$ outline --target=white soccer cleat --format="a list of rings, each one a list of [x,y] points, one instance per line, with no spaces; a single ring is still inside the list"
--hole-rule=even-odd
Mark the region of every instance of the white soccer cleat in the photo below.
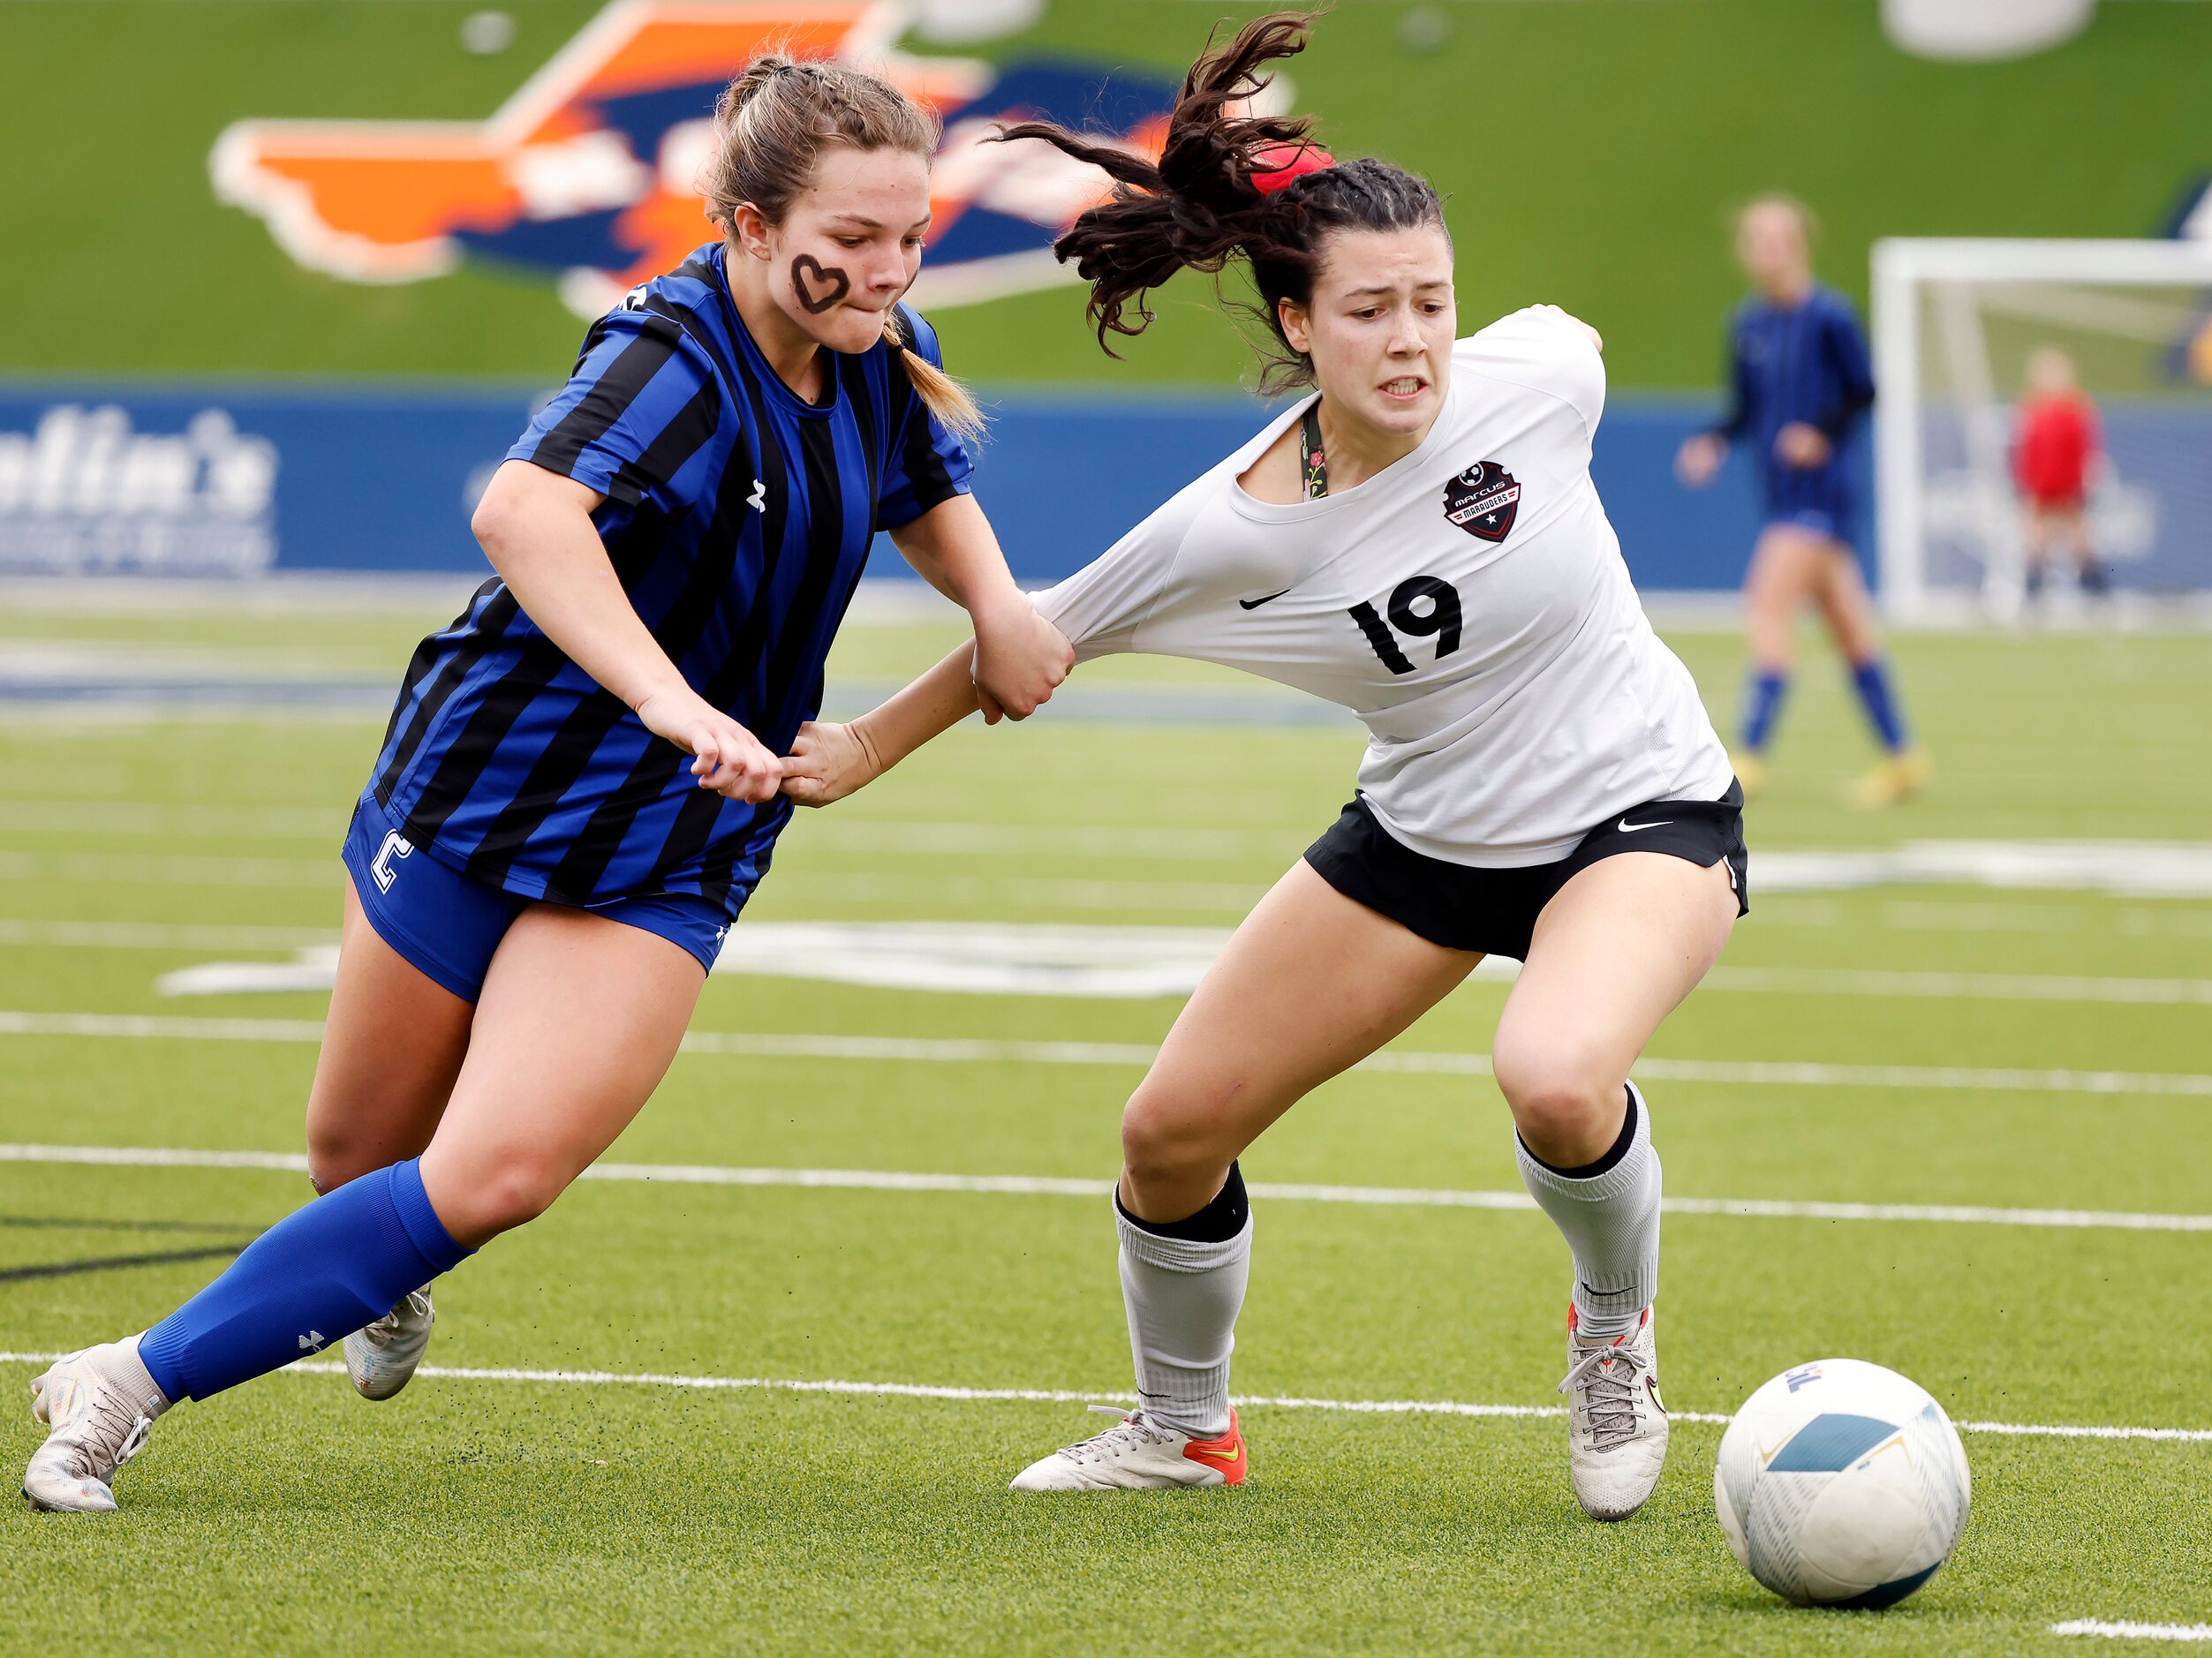
[[[1014,1491],[1066,1491],[1234,1486],[1244,1482],[1249,1461],[1234,1411],[1228,1428],[1222,1436],[1202,1439],[1150,1421],[1141,1410],[1124,1413],[1117,1407],[1093,1406],[1091,1411],[1120,1418],[1114,1426],[1031,1465],[1009,1483]]]
[[[427,1346],[434,1318],[428,1287],[411,1292],[386,1315],[344,1338],[343,1345],[347,1369],[355,1389],[366,1398],[379,1400],[391,1398],[404,1387],[414,1373]]]
[[[118,1507],[110,1486],[117,1470],[142,1450],[155,1418],[170,1406],[139,1358],[136,1337],[65,1355],[31,1383],[34,1418],[49,1428],[49,1437],[31,1458],[23,1478],[23,1493],[34,1510],[106,1513]]]
[[[1609,1521],[1628,1519],[1644,1504],[1657,1482],[1667,1449],[1669,1421],[1657,1382],[1653,1309],[1645,1308],[1634,1331],[1611,1340],[1586,1345],[1580,1337],[1576,1312],[1570,1303],[1569,1371],[1558,1390],[1569,1397],[1570,1464],[1573,1488],[1583,1509],[1595,1519]]]

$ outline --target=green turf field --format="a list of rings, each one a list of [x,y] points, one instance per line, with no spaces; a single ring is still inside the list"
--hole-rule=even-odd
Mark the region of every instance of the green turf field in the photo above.
[[[1968,841],[2201,843],[2212,795],[2212,662],[2200,637],[1908,637],[1897,655],[1940,776],[1924,803],[1871,818],[1831,803],[1864,750],[1831,665],[1815,659],[1751,825],[1755,905],[1715,976],[1657,1036],[1648,1078],[1672,1198],[1778,1202],[1782,1215],[1677,1212],[1666,1224],[1665,1375],[1677,1411],[1720,1413],[1790,1363],[1842,1353],[1905,1370],[1970,1425],[2196,1430],[2194,1440],[1967,1431],[1975,1510],[1954,1564],[1898,1610],[1834,1616],[1785,1609],[1736,1569],[1710,1511],[1716,1424],[1683,1421],[1655,1502],[1629,1525],[1599,1527],[1574,1509],[1556,1417],[1350,1409],[1377,1400],[1545,1409],[1560,1369],[1564,1252],[1533,1211],[1267,1197],[1236,1377],[1247,1406],[1253,1478],[1240,1492],[1056,1503],[1003,1491],[1023,1462],[1095,1428],[1078,1398],[1126,1397],[1129,1366],[1105,1202],[1119,1106],[1175,1002],[953,994],[718,975],[693,1024],[701,1037],[612,1156],[694,1178],[591,1181],[441,1284],[435,1365],[395,1403],[367,1406],[332,1374],[279,1375],[163,1420],[108,1519],[1,1515],[0,1627],[20,1650],[237,1651],[350,1645],[449,1650],[2003,1652],[2042,1646],[2065,1619],[2212,1620],[2207,1111],[2212,1108],[2212,901],[2069,888],[1913,884],[1761,895],[1762,856]],[[34,709],[0,715],[0,1361],[9,1389],[45,1353],[146,1325],[306,1192],[277,1169],[25,1161],[24,1145],[295,1154],[321,994],[162,998],[157,976],[209,961],[276,961],[334,934],[339,830],[383,725],[381,713]],[[1086,668],[1066,705],[1021,728],[965,727],[856,801],[796,825],[747,922],[907,919],[1225,927],[1334,814],[1358,749],[1348,726],[1266,724],[1264,691],[1234,725],[1114,719],[1233,687],[1168,663]],[[1505,1110],[1478,1064],[1506,986],[1476,980],[1364,1070],[1320,1090],[1245,1159],[1254,1182],[1517,1193]],[[237,618],[197,609],[122,614],[2,606],[0,654],[115,650],[279,677],[396,676],[408,640],[448,607]],[[832,671],[847,700],[930,660],[952,635],[927,621],[853,626]],[[1098,1180],[1100,1192],[882,1189],[892,1174]],[[1695,632],[1676,639],[1718,708],[1733,700],[1734,642]],[[1969,1218],[1834,1217],[1816,1203],[1969,1207]],[[874,1186],[801,1187],[789,1171],[857,1171]],[[37,1443],[27,1416],[10,1416],[6,1456]]]
[[[1446,3],[1448,39],[1433,52],[1406,48],[1401,0],[1346,0],[1291,70],[1299,109],[1322,114],[1329,143],[1424,170],[1445,194],[1459,242],[1461,315],[1485,318],[1541,299],[1569,306],[1606,332],[1617,385],[1702,387],[1718,372],[1721,318],[1739,290],[1725,245],[1730,211],[1757,190],[1793,189],[1824,215],[1826,275],[1863,301],[1872,238],[1897,235],[2154,236],[2212,158],[2204,140],[2212,6],[2110,0],[2085,35],[2063,49],[2010,64],[1941,64],[1906,57],[1884,41],[1875,0],[1578,0],[1572,4]],[[480,120],[600,9],[598,0],[533,0],[514,6],[517,41],[495,58],[466,56],[456,38],[472,0],[9,0],[0,6],[0,61],[19,70],[0,108],[0,150],[28,160],[7,179],[0,285],[21,315],[74,319],[74,325],[0,330],[0,373],[497,375],[546,381],[569,361],[581,330],[547,283],[476,266],[434,282],[385,287],[351,285],[296,267],[258,219],[215,202],[206,171],[212,141],[230,122],[255,117]],[[1201,281],[1184,277],[1165,293],[1159,335],[1111,366],[1082,327],[1079,290],[1034,294],[937,315],[953,366],[986,383],[1100,380],[1228,384],[1247,369],[1244,351]],[[1253,16],[1260,7],[1174,0],[1058,0],[1029,34],[973,49],[987,57],[1049,54],[1181,72],[1217,18]]]

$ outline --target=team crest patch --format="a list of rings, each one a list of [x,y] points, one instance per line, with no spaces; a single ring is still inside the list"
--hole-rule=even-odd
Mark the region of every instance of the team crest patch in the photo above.
[[[1447,520],[1476,538],[1494,543],[1504,541],[1513,527],[1521,491],[1519,482],[1497,462],[1484,461],[1462,471],[1445,486],[1445,510]]]

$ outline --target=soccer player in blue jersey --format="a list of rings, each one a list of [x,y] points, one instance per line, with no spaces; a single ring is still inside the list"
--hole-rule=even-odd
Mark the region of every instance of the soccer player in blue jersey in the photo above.
[[[778,759],[819,705],[825,656],[878,528],[975,620],[974,680],[986,712],[1023,717],[1050,696],[1073,654],[1017,590],[968,485],[975,406],[941,370],[933,333],[898,300],[915,278],[927,222],[934,123],[887,83],[841,66],[764,57],[725,90],[703,188],[724,239],[636,290],[590,329],[568,387],[537,418],[488,486],[474,525],[497,576],[417,652],[343,852],[349,882],[336,983],[307,1112],[310,1171],[321,1196],[262,1234],[211,1285],[145,1333],[64,1358],[34,1383],[34,1414],[51,1428],[23,1481],[34,1508],[111,1511],[113,1476],[172,1404],[207,1398],[342,1338],[356,1388],[385,1398],[411,1375],[431,1328],[428,1283],[494,1237],[540,1214],[630,1122],[668,1066],[723,935],[759,878],[789,813]]]
[[[1749,203],[1739,219],[1736,252],[1754,290],[1734,313],[1729,345],[1731,399],[1723,421],[1682,444],[1677,474],[1692,488],[1708,485],[1733,445],[1746,445],[1760,474],[1765,520],[1745,584],[1753,674],[1733,759],[1747,794],[1763,786],[1767,750],[1785,697],[1793,661],[1795,614],[1808,599],[1815,604],[1850,669],[1853,685],[1884,757],[1853,789],[1857,803],[1879,807],[1908,797],[1926,784],[1927,758],[1908,735],[1857,558],[1864,418],[1875,395],[1866,344],[1848,300],[1814,279],[1809,216],[1801,203],[1770,194]]]

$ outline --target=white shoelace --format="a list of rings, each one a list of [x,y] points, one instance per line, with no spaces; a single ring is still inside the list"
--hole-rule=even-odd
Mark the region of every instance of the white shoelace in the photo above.
[[[428,1313],[430,1301],[427,1292],[419,1290],[411,1292],[389,1312],[364,1327],[361,1335],[374,1345],[381,1346],[396,1339],[403,1333],[403,1319],[421,1320]]]
[[[1635,1373],[1642,1366],[1642,1359],[1625,1343],[1589,1348],[1574,1364],[1557,1390],[1565,1395],[1580,1382],[1585,1388],[1594,1449],[1602,1452],[1636,1437],[1637,1413],[1634,1394]],[[1620,1368],[1610,1371],[1604,1367],[1609,1360]]]
[[[1079,1464],[1088,1459],[1106,1460],[1132,1438],[1148,1445],[1166,1443],[1168,1436],[1144,1421],[1141,1409],[1130,1410],[1117,1406],[1093,1405],[1085,1407],[1090,1413],[1116,1416],[1117,1424],[1089,1438],[1061,1449],[1058,1454]]]
[[[125,1404],[103,1385],[94,1385],[83,1418],[87,1430],[76,1449],[86,1461],[86,1473],[91,1477],[105,1479],[97,1458],[109,1458],[109,1474],[135,1457],[147,1443],[153,1423],[152,1417]]]

